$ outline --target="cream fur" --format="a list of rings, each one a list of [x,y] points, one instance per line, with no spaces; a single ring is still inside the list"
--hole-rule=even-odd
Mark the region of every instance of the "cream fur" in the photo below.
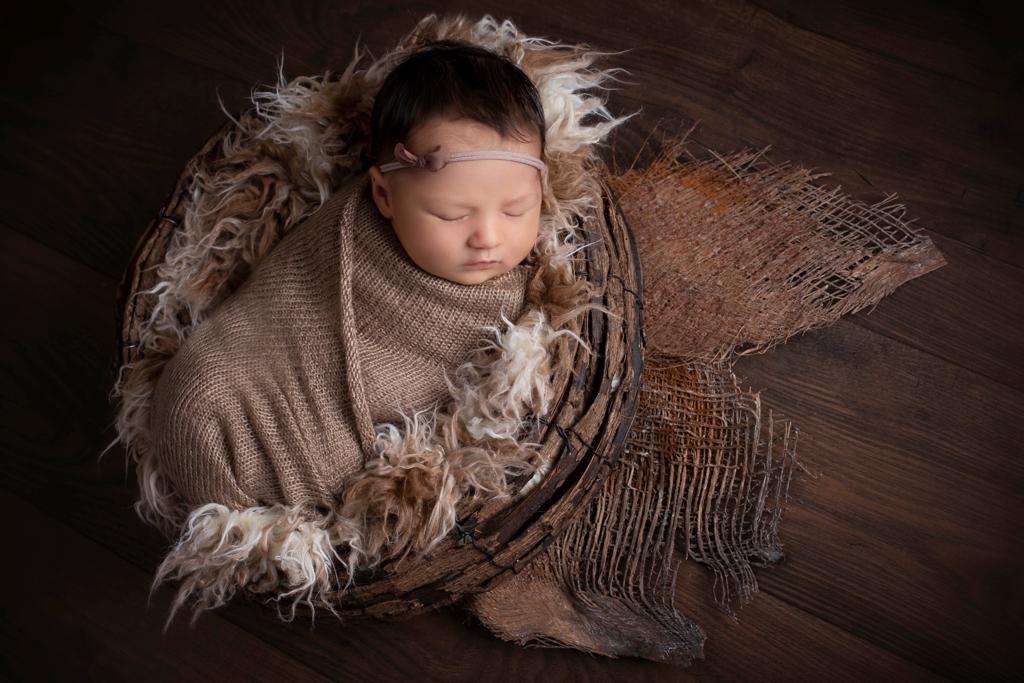
[[[324,607],[336,614],[325,594],[350,586],[354,569],[375,566],[385,559],[430,552],[454,527],[457,505],[467,497],[510,498],[509,480],[520,475],[534,474],[519,495],[538,483],[551,464],[536,461],[537,445],[519,441],[531,415],[546,415],[552,396],[549,365],[554,346],[579,337],[561,326],[587,308],[588,288],[571,285],[572,254],[585,246],[579,240],[584,217],[600,209],[600,191],[593,176],[594,148],[610,130],[635,114],[613,118],[598,95],[590,94],[621,69],[596,70],[590,66],[603,53],[523,35],[510,21],[499,22],[486,15],[474,24],[462,16],[427,16],[389,53],[359,69],[364,53],[357,44],[354,58],[339,76],[299,77],[286,84],[282,71],[274,89],[253,93],[254,108],[236,120],[220,151],[228,163],[196,167],[191,204],[159,270],[160,283],[143,294],[153,297],[154,309],[141,328],[142,357],[122,369],[111,396],[119,400],[117,439],[136,462],[140,493],[137,514],[177,539],[155,574],[153,591],[165,580],[182,580],[164,629],[189,597],[193,598],[193,622],[200,611],[221,606],[239,589],[293,599],[290,621],[298,603]],[[374,93],[398,59],[424,41],[447,37],[465,39],[509,56],[526,70],[539,88],[547,121],[547,154],[551,160],[537,255],[559,278],[531,283],[565,305],[532,309],[518,324],[504,319],[505,328],[485,328],[495,336],[449,378],[450,404],[403,416],[403,424],[376,424],[376,455],[346,487],[338,507],[326,515],[282,505],[233,510],[214,502],[186,511],[147,452],[149,398],[163,365],[212,308],[290,228],[317,209],[358,161]],[[346,586],[338,586],[334,560],[346,570]],[[599,120],[585,126],[581,120],[593,114]]]

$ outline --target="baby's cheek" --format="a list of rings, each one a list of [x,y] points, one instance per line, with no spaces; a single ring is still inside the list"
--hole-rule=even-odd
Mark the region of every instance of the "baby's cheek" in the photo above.
[[[531,222],[530,227],[524,231],[520,238],[520,252],[523,258],[529,255],[538,240],[540,231],[540,224],[539,220],[536,222]]]
[[[440,230],[433,226],[422,226],[421,230],[416,234],[416,247],[423,260],[430,263],[435,269],[447,268],[462,255],[457,240],[453,239],[454,233]]]

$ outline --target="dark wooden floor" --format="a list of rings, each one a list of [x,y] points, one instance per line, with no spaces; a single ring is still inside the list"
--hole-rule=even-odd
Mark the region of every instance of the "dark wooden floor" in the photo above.
[[[638,142],[654,124],[698,119],[697,138],[718,150],[772,143],[771,157],[829,171],[844,190],[871,202],[895,191],[945,254],[950,264],[900,288],[876,307],[738,364],[742,379],[801,428],[800,455],[824,476],[818,482],[797,482],[781,530],[788,558],[760,574],[761,590],[732,623],[708,604],[708,578],[701,566],[684,569],[678,605],[708,631],[706,658],[687,672],[638,660],[607,660],[569,651],[520,648],[497,640],[458,611],[448,611],[397,624],[283,626],[254,604],[238,603],[202,617],[194,630],[182,619],[160,636],[169,596],[161,591],[146,608],[147,586],[164,549],[161,537],[133,516],[134,478],[118,452],[96,459],[112,435],[106,394],[111,384],[115,287],[136,238],[163,200],[185,162],[222,121],[217,94],[231,111],[243,107],[251,85],[271,83],[282,49],[287,78],[347,65],[358,34],[378,56],[434,4],[422,2],[273,3],[166,3],[162,10],[139,10],[135,4],[30,8],[5,17],[0,226],[0,270],[8,313],[1,333],[3,498],[7,512],[0,675],[16,679],[231,679],[666,680],[688,675],[730,680],[1006,679],[1022,669],[1024,413],[1024,286],[1024,60],[1021,18],[978,3],[811,2],[806,0],[648,3],[625,9],[620,2],[453,3],[459,10],[511,18],[531,34],[630,52],[610,59],[632,73],[608,103],[617,114],[645,107],[626,139]]]

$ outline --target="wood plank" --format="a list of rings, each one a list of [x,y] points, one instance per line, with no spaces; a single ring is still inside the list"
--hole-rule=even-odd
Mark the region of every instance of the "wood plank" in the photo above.
[[[1019,28],[1024,20],[1017,5],[999,5],[995,3],[940,3],[917,0],[873,5],[855,0],[844,0],[827,3],[809,3],[804,0],[756,0],[752,4],[799,29],[935,73],[969,83],[982,89],[1001,91],[1014,76],[1009,56],[1016,50],[1019,56]]]
[[[447,3],[443,10],[424,2],[404,2],[397,6],[361,1],[340,4],[322,3],[299,10],[265,0],[242,2],[236,0],[213,5],[195,2],[181,2],[174,6],[154,7],[146,11],[130,2],[93,15],[100,26],[143,44],[152,46],[207,68],[211,68],[247,83],[266,85],[276,82],[281,58],[286,78],[323,73],[327,69],[341,71],[353,57],[357,36],[361,46],[367,46],[377,55],[394,45],[401,35],[409,31],[420,17],[430,12],[457,11],[468,3]],[[477,8],[468,11],[476,16],[489,11]],[[494,16],[502,14],[499,4]]]
[[[763,575],[765,589],[818,617],[945,676],[1006,676],[1020,660],[1013,637],[1021,607],[1020,578],[1024,563],[1024,525],[1019,514],[1024,500],[1024,467],[1017,456],[1024,429],[1018,417],[1023,394],[842,320],[832,327],[797,337],[769,354],[741,359],[737,369],[743,384],[761,390],[762,400],[789,418],[801,429],[797,455],[823,475],[820,481],[793,483],[795,499],[783,524],[782,539],[793,539],[791,561]]]
[[[1024,307],[1024,272],[930,231],[929,235],[947,259],[947,265],[903,285],[872,309],[865,309],[847,318],[850,322],[943,359],[966,370],[1018,390],[1024,390],[1024,365],[1018,360],[1024,356]]]
[[[116,350],[115,305],[116,284],[113,280],[0,224],[0,287],[8,294],[3,332],[0,338],[4,390],[0,395],[0,407],[8,418],[0,436],[0,446],[4,453],[32,455],[33,465],[58,467],[79,454],[83,444],[96,444],[112,418],[106,397],[113,380],[111,364]]]
[[[747,604],[736,610],[736,621],[732,619],[713,602],[711,572],[693,562],[682,562],[677,576],[675,605],[683,615],[701,625],[707,636],[704,651],[705,659],[696,661],[688,670],[700,680],[832,680],[847,681],[882,680],[941,680],[938,675],[906,660],[882,646],[869,642],[774,595],[767,588],[768,582],[762,580],[762,587]],[[810,562],[813,558],[792,555],[783,562]],[[758,572],[759,578],[772,575],[779,569],[774,567]]]
[[[13,199],[5,204],[4,224],[107,275],[119,278],[138,236],[161,207],[188,160],[225,119],[217,101],[218,93],[232,112],[248,102],[248,85],[158,50],[148,48],[84,22],[66,26],[60,23],[51,31],[18,44],[16,58],[23,63],[50,65],[41,76],[36,69],[12,70],[5,82],[0,101],[6,113],[0,156],[0,181]]]
[[[147,605],[150,576],[50,516],[62,506],[40,508],[0,486],[0,507],[18,516],[19,523],[7,525],[6,541],[16,560],[4,562],[5,594],[0,622],[0,668],[8,678],[23,680],[119,680],[318,681],[328,679],[218,616],[198,621],[193,628],[173,628],[163,634],[164,615],[169,607],[168,595],[158,595]]]

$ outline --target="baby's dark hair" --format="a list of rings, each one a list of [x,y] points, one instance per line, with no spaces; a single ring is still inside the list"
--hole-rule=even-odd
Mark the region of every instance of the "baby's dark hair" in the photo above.
[[[391,161],[396,143],[405,141],[415,127],[435,117],[450,119],[467,118],[488,125],[504,138],[511,137],[524,142],[534,133],[540,137],[540,158],[544,160],[545,138],[545,120],[539,93],[529,77],[508,58],[483,48],[456,40],[441,40],[428,43],[415,51],[395,67],[383,82],[376,96],[372,110],[369,148],[366,153],[368,166]]]

